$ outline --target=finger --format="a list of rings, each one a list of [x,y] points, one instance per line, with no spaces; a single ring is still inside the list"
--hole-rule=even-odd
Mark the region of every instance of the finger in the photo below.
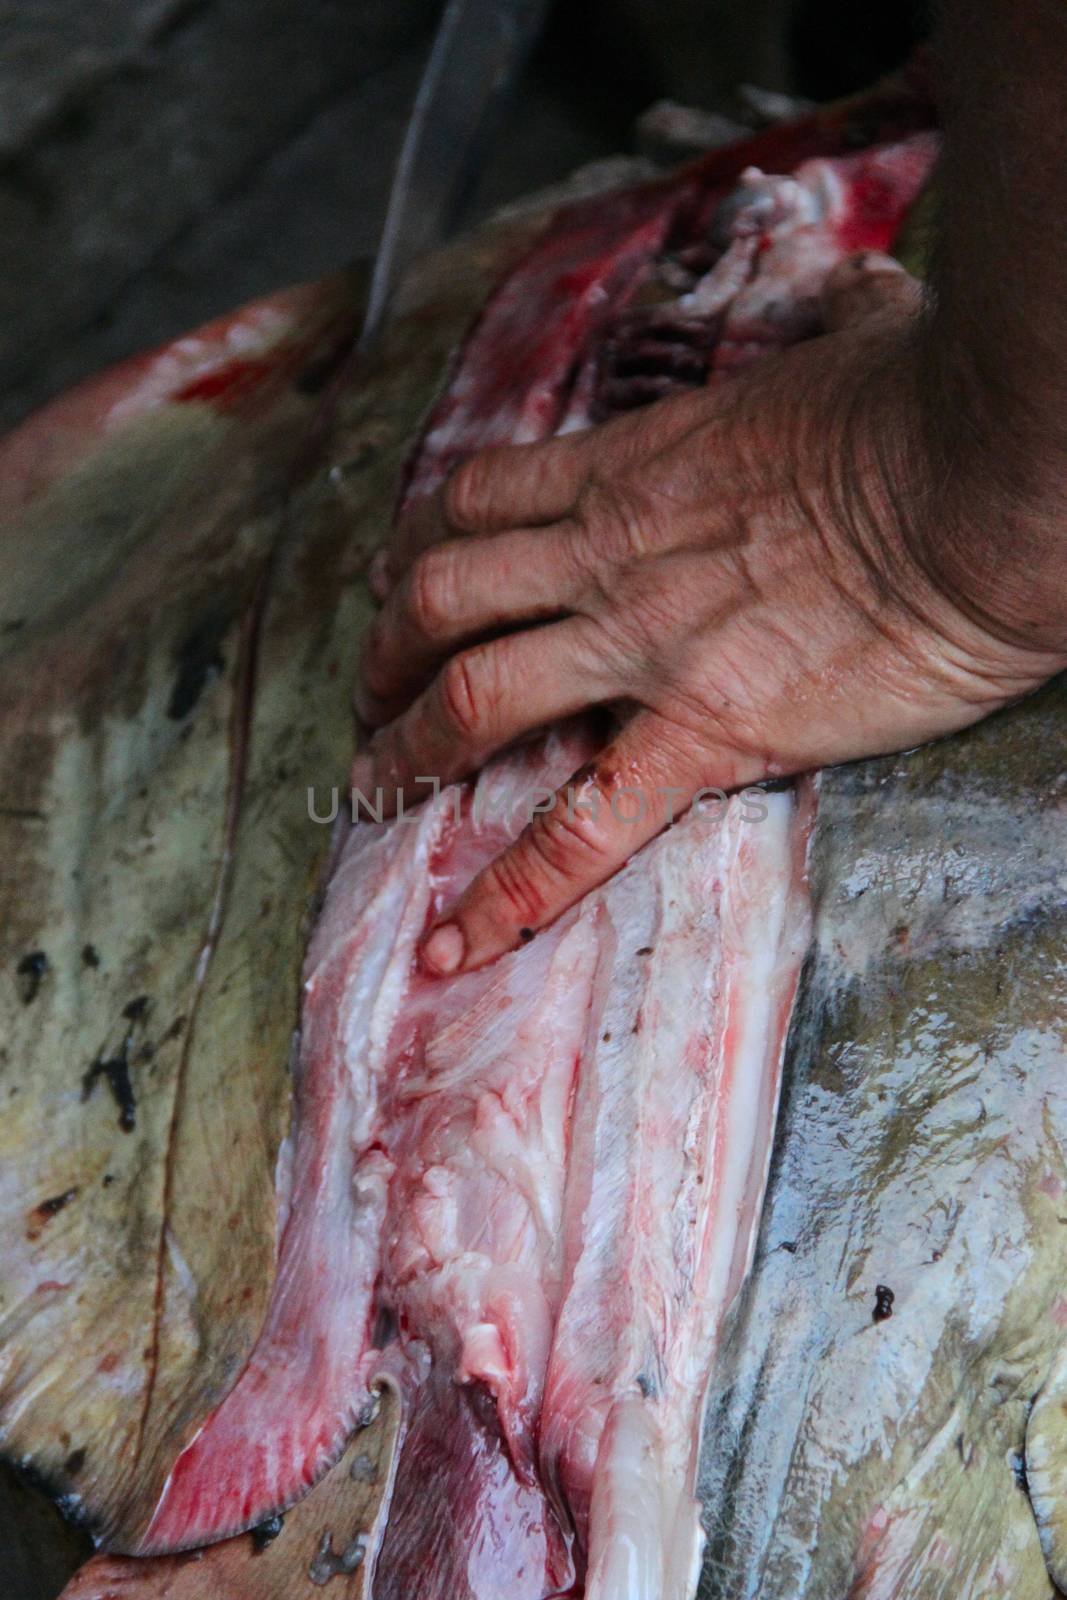
[[[920,309],[923,293],[921,283],[891,257],[874,251],[856,252],[838,264],[828,276],[823,291],[823,320],[828,331],[833,332],[861,323],[880,313],[891,311],[904,315],[913,315]]]
[[[443,658],[479,635],[518,623],[551,618],[570,608],[584,584],[572,530],[563,522],[550,529],[522,529],[481,540],[451,540],[423,553],[391,592],[364,644],[356,703],[361,718],[371,726],[379,726],[397,714]]]
[[[447,975],[480,967],[526,940],[603,882],[690,803],[702,785],[713,783],[725,790],[763,775],[753,758],[717,757],[679,746],[677,734],[653,713],[641,712],[592,765],[557,793],[551,809],[537,815],[514,844],[480,873],[455,906],[424,939],[420,953],[423,966],[434,975]]]
[[[593,428],[534,444],[503,447],[479,453],[458,468],[436,494],[410,508],[399,521],[380,572],[381,589],[391,588],[423,550],[459,534],[483,535],[521,526],[543,526],[569,516],[591,476],[610,483],[624,467],[633,465],[635,452],[647,459],[676,442],[698,424],[704,411],[713,403],[705,390],[666,398],[653,405]]]
[[[611,669],[594,643],[594,629],[585,619],[571,618],[544,628],[518,632],[453,656],[427,689],[402,716],[379,731],[353,765],[350,783],[367,799],[392,814],[401,802],[410,805],[427,797],[426,783],[434,777],[444,784],[472,772],[501,747],[553,721],[607,700],[620,691]]]
[[[572,507],[587,475],[590,452],[589,434],[574,434],[538,443],[499,447],[479,452],[457,467],[436,493],[410,507],[399,519],[384,563],[384,579],[394,585],[423,551],[446,539],[464,535],[487,535],[514,527],[543,525],[561,519]]]

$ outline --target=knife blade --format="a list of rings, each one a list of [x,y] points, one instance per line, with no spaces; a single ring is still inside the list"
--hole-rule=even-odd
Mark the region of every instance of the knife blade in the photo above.
[[[363,350],[377,334],[400,273],[415,256],[449,234],[481,147],[528,56],[548,10],[549,0],[447,0],[423,73],[399,155],[373,271],[359,347]]]

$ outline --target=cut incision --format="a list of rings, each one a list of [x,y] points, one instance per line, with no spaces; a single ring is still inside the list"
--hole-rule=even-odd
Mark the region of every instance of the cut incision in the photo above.
[[[636,1560],[646,1577],[631,1595],[685,1594],[700,1538],[693,1489],[703,1387],[722,1316],[744,1272],[759,1215],[789,1006],[807,936],[802,854],[808,825],[791,793],[767,796],[765,819],[746,823],[741,800],[717,817],[695,812],[639,854],[613,882],[544,934],[488,969],[441,985],[414,973],[413,945],[427,918],[518,830],[527,796],[567,777],[589,748],[576,734],[498,761],[455,816],[460,791],[446,790],[419,822],[353,830],[337,868],[310,958],[293,1191],[270,1322],[239,1384],[179,1460],[149,1533],[148,1548],[202,1543],[290,1500],[342,1443],[383,1367],[399,1382],[409,1413],[374,1590],[381,1600],[417,1592],[424,1598],[513,1594],[534,1600],[569,1587],[589,1562],[588,1595],[616,1593],[619,1560]],[[375,1351],[374,1324],[398,1330],[393,1344]]]

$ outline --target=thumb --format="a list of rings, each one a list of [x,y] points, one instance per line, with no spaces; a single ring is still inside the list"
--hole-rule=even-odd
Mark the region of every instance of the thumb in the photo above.
[[[880,313],[894,312],[903,317],[916,315],[922,305],[922,284],[890,256],[874,251],[862,251],[845,258],[829,274],[824,285],[822,297],[823,320],[827,331],[834,332],[863,322]]]

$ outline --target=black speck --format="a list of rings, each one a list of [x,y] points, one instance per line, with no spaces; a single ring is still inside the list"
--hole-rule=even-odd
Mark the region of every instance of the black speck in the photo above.
[[[797,1249],[797,1245],[795,1241],[783,1241],[779,1244],[778,1248],[790,1254],[795,1254]]]
[[[20,997],[23,1003],[28,1005],[37,997],[42,981],[49,967],[48,957],[44,951],[37,950],[24,955],[17,965],[17,984]]]
[[[216,615],[205,618],[189,634],[177,653],[176,675],[167,709],[167,716],[173,721],[182,721],[193,711],[207,686],[221,675],[226,665],[220,646],[229,624],[229,618]]]
[[[875,1304],[872,1314],[872,1320],[877,1323],[887,1320],[892,1317],[895,1295],[891,1288],[884,1285],[877,1285],[875,1292]]]
[[[95,969],[100,966],[100,957],[95,947],[92,943],[87,943],[83,946],[82,953],[82,960],[84,965],[89,968]]]
[[[284,1515],[276,1514],[250,1530],[250,1535],[254,1552],[259,1554],[283,1532],[284,1520]]]
[[[110,1173],[106,1173],[103,1177],[102,1182],[103,1187],[109,1187],[115,1180],[114,1175]]]
[[[1029,1498],[1030,1490],[1025,1458],[1021,1451],[1012,1455],[1011,1462],[1016,1487]]]
[[[124,1045],[122,1053],[118,1056],[108,1059],[96,1059],[82,1078],[83,1101],[87,1101],[91,1096],[97,1080],[101,1077],[105,1078],[119,1111],[119,1127],[126,1132],[132,1132],[136,1125],[136,1100],[130,1078],[127,1046]]]
[[[36,1209],[37,1213],[41,1219],[46,1220],[56,1215],[66,1207],[78,1194],[78,1187],[72,1187],[63,1193],[41,1202]]]
[[[528,927],[522,927],[519,931],[519,938],[522,943],[529,943],[534,937],[534,931]]]
[[[645,946],[640,948],[636,951],[636,955],[641,957],[649,955],[653,953],[653,946]]]
[[[86,1451],[83,1447],[71,1452],[64,1464],[64,1471],[68,1477],[77,1476],[84,1467],[86,1459]]]
[[[106,1058],[101,1053],[84,1074],[82,1080],[82,1101],[89,1099],[99,1078],[104,1078],[119,1109],[119,1127],[128,1133],[136,1127],[136,1100],[130,1075],[131,1047],[136,1028],[143,1019],[149,1004],[147,997],[141,996],[128,1003],[122,1013],[128,1024],[122,1044],[117,1054]]]

